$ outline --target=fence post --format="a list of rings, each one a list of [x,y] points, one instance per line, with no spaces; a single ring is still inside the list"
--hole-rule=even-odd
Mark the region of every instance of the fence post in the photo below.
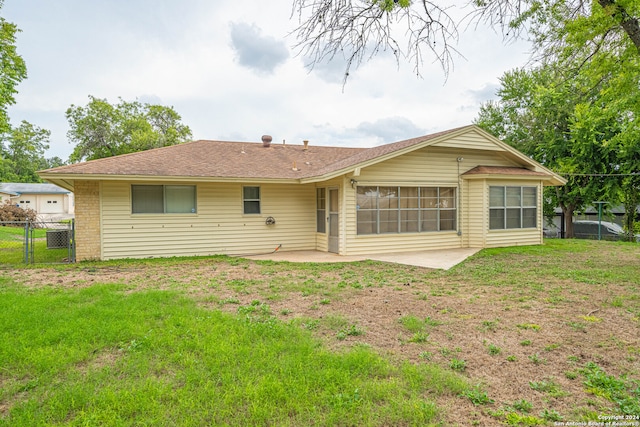
[[[24,250],[25,248],[24,256],[24,260],[25,264],[29,264],[29,222],[25,220],[24,229]]]
[[[70,252],[69,250],[70,255],[69,259],[70,263],[75,263],[76,261],[76,257],[75,236],[75,219],[73,218],[72,217],[70,227],[71,225],[71,234],[69,243],[70,247]]]

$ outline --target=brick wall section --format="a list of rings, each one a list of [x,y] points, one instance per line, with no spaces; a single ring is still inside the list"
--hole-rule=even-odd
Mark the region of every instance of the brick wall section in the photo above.
[[[91,181],[75,181],[74,185],[75,205],[75,225],[76,261],[95,259],[101,259],[101,241],[100,218],[100,187],[99,182]]]

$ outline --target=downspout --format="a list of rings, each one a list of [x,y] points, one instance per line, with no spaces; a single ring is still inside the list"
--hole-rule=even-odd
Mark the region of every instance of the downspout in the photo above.
[[[457,235],[462,237],[461,219],[462,221],[462,181],[460,171],[460,165],[463,160],[463,157],[459,157],[455,160],[457,160],[458,185],[457,199],[457,208],[456,210],[458,219],[457,220]],[[462,239],[461,241],[461,247],[462,245]]]

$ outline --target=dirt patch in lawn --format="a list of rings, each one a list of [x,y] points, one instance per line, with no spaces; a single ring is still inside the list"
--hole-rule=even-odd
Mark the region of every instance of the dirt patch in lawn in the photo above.
[[[616,403],[588,391],[581,370],[587,362],[594,362],[610,375],[638,381],[640,374],[640,248],[615,253],[615,246],[607,246],[614,254],[585,251],[556,259],[535,254],[513,254],[475,257],[448,272],[377,262],[359,262],[347,264],[293,264],[222,258],[134,264],[84,266],[62,269],[29,269],[2,273],[27,286],[78,288],[100,283],[120,284],[127,293],[151,288],[184,292],[207,308],[239,313],[239,308],[254,305],[268,306],[270,313],[285,322],[291,321],[319,336],[331,348],[338,349],[364,343],[389,357],[417,364],[434,363],[459,372],[480,388],[493,403],[475,404],[468,398],[448,396],[438,398],[438,404],[445,409],[445,425],[495,425],[504,422],[508,413],[540,417],[543,412],[560,414],[566,422],[615,413]],[[525,406],[523,400],[531,404],[529,411],[514,408]],[[626,269],[620,274],[610,274],[616,268]]]

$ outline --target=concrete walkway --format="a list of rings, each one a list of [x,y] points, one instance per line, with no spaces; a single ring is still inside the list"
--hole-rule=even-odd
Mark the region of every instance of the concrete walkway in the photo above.
[[[437,250],[400,253],[381,254],[362,256],[342,256],[331,253],[316,251],[286,251],[263,255],[245,256],[245,258],[257,260],[289,261],[290,262],[314,262],[318,263],[329,262],[350,262],[366,260],[371,260],[410,265],[418,266],[427,268],[447,270],[463,261],[480,250],[479,248],[461,248],[457,249]]]

